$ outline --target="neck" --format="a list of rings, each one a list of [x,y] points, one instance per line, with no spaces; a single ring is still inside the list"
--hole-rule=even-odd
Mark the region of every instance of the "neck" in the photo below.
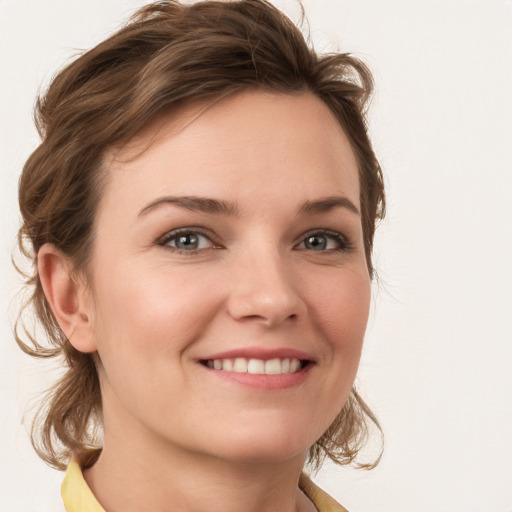
[[[207,510],[211,512],[268,512],[278,510],[282,512],[307,512],[317,510],[297,486],[302,468],[305,454],[280,462],[226,460],[179,448],[153,436],[144,435],[143,429],[118,429],[113,425],[106,426],[103,452],[95,465],[84,472],[85,479],[98,500],[108,512],[150,510],[154,512],[168,512],[179,510],[183,512],[197,512]],[[115,437],[109,436],[107,432],[116,432]]]

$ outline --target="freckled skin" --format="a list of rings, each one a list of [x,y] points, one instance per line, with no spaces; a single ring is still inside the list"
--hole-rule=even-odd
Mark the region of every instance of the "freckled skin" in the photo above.
[[[137,445],[144,449],[218,460],[228,464],[271,462],[278,465],[292,461],[299,470],[309,446],[325,431],[344,404],[356,374],[368,316],[370,284],[359,216],[342,207],[322,213],[299,215],[296,210],[305,201],[336,195],[346,197],[359,207],[359,186],[356,159],[342,130],[325,104],[309,93],[297,96],[247,92],[217,102],[184,127],[178,123],[197,110],[197,106],[187,107],[179,119],[161,118],[125,150],[105,159],[110,178],[99,207],[91,268],[93,296],[89,301],[90,346],[101,358],[100,374],[105,418],[105,457]],[[300,386],[275,391],[248,389],[218,378],[198,362],[202,357],[240,347],[294,348],[314,355],[314,365]],[[238,217],[199,212],[168,204],[139,215],[143,207],[162,196],[202,196],[236,203],[240,211]],[[200,247],[195,251],[177,250],[175,237],[165,246],[158,243],[164,235],[181,228],[201,228]],[[341,249],[331,236],[325,252],[304,246],[305,235],[322,230],[339,233],[350,242],[349,250]],[[144,147],[158,129],[158,134],[148,149],[130,160],[129,151]]]

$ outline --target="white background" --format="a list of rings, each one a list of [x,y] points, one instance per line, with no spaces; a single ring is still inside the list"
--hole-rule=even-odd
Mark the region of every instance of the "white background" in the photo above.
[[[381,281],[375,289],[374,313],[369,328],[358,380],[360,389],[379,417],[386,433],[386,450],[381,465],[371,473],[326,467],[316,479],[353,512],[512,512],[512,1],[503,0],[380,0],[304,0],[317,50],[349,50],[367,62],[374,72],[377,86],[371,118],[372,137],[386,175],[389,209],[378,235],[376,261]],[[30,114],[38,88],[79,49],[90,47],[112,32],[127,15],[145,2],[138,0],[0,0],[0,266],[2,273],[0,288],[0,396],[0,512],[27,512],[45,510],[44,504],[57,503],[61,474],[47,468],[33,453],[21,420],[30,403],[50,380],[44,365],[23,355],[12,338],[13,297],[20,283],[9,261],[19,221],[16,196],[18,176],[25,160],[38,143]],[[295,17],[294,2],[275,2]]]

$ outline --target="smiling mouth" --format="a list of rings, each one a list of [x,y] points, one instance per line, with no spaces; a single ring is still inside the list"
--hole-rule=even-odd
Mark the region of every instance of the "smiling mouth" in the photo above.
[[[293,358],[277,358],[265,360],[261,359],[237,357],[238,358],[208,359],[199,362],[208,368],[227,372],[240,373],[246,373],[256,375],[278,375],[295,373],[299,372],[303,369],[312,364],[312,361]]]

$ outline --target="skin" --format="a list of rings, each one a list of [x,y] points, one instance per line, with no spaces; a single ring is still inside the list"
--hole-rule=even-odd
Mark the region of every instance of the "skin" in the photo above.
[[[157,120],[129,144],[106,155],[105,167],[108,177],[95,222],[96,237],[86,287],[81,279],[72,279],[72,263],[54,247],[46,244],[39,253],[39,267],[44,290],[64,331],[78,350],[98,353],[104,415],[105,441],[101,457],[84,476],[100,502],[109,512],[123,511],[307,511],[315,508],[296,487],[307,451],[329,426],[343,406],[356,376],[368,315],[371,291],[361,227],[357,162],[344,133],[329,109],[313,94],[287,95],[249,91],[224,99],[211,106],[193,105]],[[260,350],[298,349],[312,356],[301,382],[274,390],[265,386],[261,378],[255,386],[223,378],[199,362],[212,354],[255,347]],[[165,197],[205,197],[228,202],[238,213],[196,211],[175,203],[150,204]],[[181,228],[200,237],[197,250],[178,249],[173,231]],[[298,213],[302,205],[334,196],[343,198],[327,206]]]

